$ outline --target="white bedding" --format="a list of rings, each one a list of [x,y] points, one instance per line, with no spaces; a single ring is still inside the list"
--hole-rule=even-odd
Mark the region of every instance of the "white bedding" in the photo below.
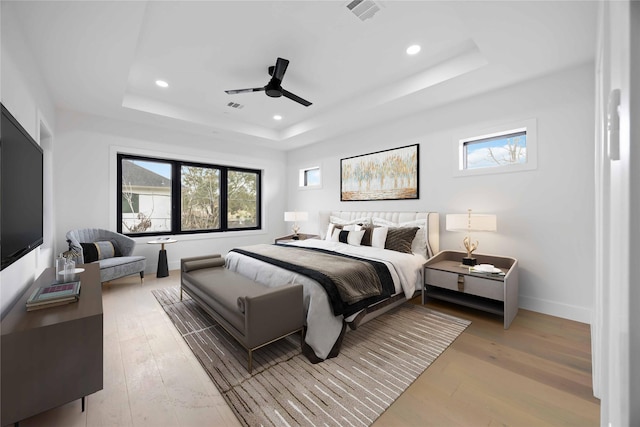
[[[228,268],[267,286],[272,287],[290,283],[302,283],[307,327],[306,342],[320,359],[326,359],[342,330],[343,316],[334,316],[332,312],[328,297],[323,287],[315,281],[305,276],[261,261],[235,252],[229,252],[226,257],[226,264]],[[383,262],[389,267],[394,283],[396,293],[403,293],[407,299],[411,298],[417,289],[421,289],[422,281],[422,267],[426,260],[424,256],[416,254],[409,254],[383,249],[366,246],[354,246],[343,243],[316,239],[310,239],[288,243],[292,245],[323,249]]]

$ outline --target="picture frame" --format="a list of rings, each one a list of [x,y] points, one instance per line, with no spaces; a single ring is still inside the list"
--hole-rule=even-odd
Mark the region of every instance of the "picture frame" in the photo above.
[[[341,159],[341,184],[340,201],[402,200],[411,199],[419,199],[419,144],[405,146]]]

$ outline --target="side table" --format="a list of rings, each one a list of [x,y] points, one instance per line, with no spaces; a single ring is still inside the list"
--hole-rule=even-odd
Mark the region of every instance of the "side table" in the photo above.
[[[294,235],[293,234],[276,238],[274,243],[284,243],[292,241],[300,240],[313,239],[319,239],[320,237],[319,235],[311,234],[298,233],[298,239],[293,239]]]
[[[504,329],[508,329],[518,310],[518,261],[514,258],[498,256],[475,254],[479,264],[492,264],[503,273],[497,274],[474,272],[467,266],[462,265],[462,259],[467,253],[455,251],[442,251],[425,263],[424,268],[424,284],[422,296],[423,305],[428,298],[435,298],[482,310],[503,316],[504,324]]]
[[[177,242],[177,239],[165,238],[161,238],[154,240],[146,242],[150,244],[161,244],[161,248],[159,252],[157,271],[157,278],[165,277],[169,276],[168,267],[167,254],[165,248],[165,244],[169,244]]]

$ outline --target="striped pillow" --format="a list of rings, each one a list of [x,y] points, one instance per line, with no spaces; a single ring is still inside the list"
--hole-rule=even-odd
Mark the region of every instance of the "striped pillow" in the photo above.
[[[362,238],[365,232],[364,230],[353,230],[349,231],[342,229],[336,228],[332,235],[332,241],[335,241],[355,246],[360,246]]]
[[[417,227],[390,227],[389,226],[385,243],[385,249],[412,254],[412,242],[419,228]]]
[[[98,241],[91,243],[81,243],[81,245],[83,252],[84,263],[89,263],[108,258],[117,257],[122,255],[116,243],[112,241]]]

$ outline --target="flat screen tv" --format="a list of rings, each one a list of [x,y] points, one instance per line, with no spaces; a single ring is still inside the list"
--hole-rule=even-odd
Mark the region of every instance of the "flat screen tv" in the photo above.
[[[0,135],[0,248],[2,270],[18,260],[43,243],[43,152],[41,148],[4,106],[0,104],[1,110]]]

